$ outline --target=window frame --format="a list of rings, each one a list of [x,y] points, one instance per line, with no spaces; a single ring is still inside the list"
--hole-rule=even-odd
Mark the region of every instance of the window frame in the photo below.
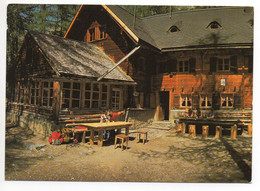
[[[107,38],[107,29],[106,25],[102,25],[100,26],[95,26],[91,27],[88,29],[87,30],[87,42],[93,42],[103,40]]]
[[[200,100],[199,105],[200,103],[200,108],[212,108],[212,104],[213,100],[212,95],[208,94],[200,94]],[[205,106],[202,106],[202,96],[205,96]],[[211,106],[208,106],[208,102],[212,103],[211,104]],[[212,98],[209,98],[210,97]]]
[[[42,107],[46,107],[48,108],[52,107],[53,97],[53,81],[43,80],[45,81],[41,81],[42,86],[41,91],[41,105]],[[44,103],[44,99],[47,99],[47,105],[42,104]],[[48,83],[48,87],[44,87],[44,83]],[[47,91],[47,97],[45,96],[44,95],[44,91]],[[52,91],[52,96],[51,93],[51,89]],[[52,87],[51,85],[52,82]]]
[[[179,104],[181,108],[192,108],[192,94],[181,94],[180,97],[180,104]],[[183,96],[185,96],[184,100],[185,98],[185,106],[182,105],[183,101]],[[188,106],[188,98],[190,98],[190,106]]]
[[[66,81],[62,82],[62,109],[64,109],[68,107],[66,107],[63,106],[65,104],[63,104],[65,100],[68,100],[68,103],[69,107],[68,108],[81,108],[82,105],[81,100],[82,100],[81,89],[82,83],[78,81]],[[73,97],[73,93],[74,91],[78,91],[79,93],[79,98],[77,98]],[[73,103],[73,101],[76,101],[74,100],[78,101],[78,107],[72,107]],[[64,93],[66,90],[69,91],[69,99],[68,97],[64,97],[65,94]],[[64,83],[69,83],[70,85],[70,87],[68,88],[64,88]],[[80,85],[78,90],[76,87],[75,89],[73,85],[76,84],[76,83]]]
[[[182,60],[178,60],[178,73],[179,73],[187,73],[185,74],[190,73],[190,64],[189,59],[187,60],[188,59],[184,59]],[[188,67],[188,71],[185,70],[186,66],[185,65],[186,63]],[[180,70],[180,66],[182,65],[183,71],[181,72]],[[180,64],[181,62],[182,64]]]
[[[233,108],[234,106],[234,94],[230,93],[224,93],[220,95],[220,107],[223,108]],[[223,106],[222,103],[222,97],[225,96],[225,100],[228,105],[227,106]],[[229,106],[229,99],[227,98],[230,98],[231,96],[233,101],[232,106]]]
[[[216,71],[219,72],[230,72],[231,64],[231,56],[220,56],[222,57],[217,57]],[[225,69],[225,60],[228,60],[228,70]],[[219,61],[222,60],[222,68],[224,69],[220,70],[219,67]]]
[[[29,101],[30,105],[39,105],[40,89],[40,82],[37,80],[33,80],[30,87],[30,92]],[[34,101],[33,102],[35,103],[32,103],[32,97]],[[32,90],[34,90],[34,93],[32,93]],[[38,95],[37,97],[37,93],[38,91]]]
[[[121,110],[121,106],[122,96],[122,90],[119,88],[112,88],[111,91],[111,109],[114,110]],[[116,102],[118,99],[118,103],[115,103],[115,108],[113,105],[113,97],[114,99],[113,94],[113,90],[115,92],[119,92],[119,99],[115,94]]]

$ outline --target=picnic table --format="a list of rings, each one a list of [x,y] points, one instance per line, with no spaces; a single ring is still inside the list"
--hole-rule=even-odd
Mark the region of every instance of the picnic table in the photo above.
[[[103,145],[103,134],[104,130],[119,130],[120,133],[121,131],[121,129],[125,128],[125,135],[128,135],[129,133],[129,127],[134,123],[128,122],[124,122],[118,121],[120,122],[112,122],[94,123],[78,123],[75,125],[85,127],[88,129],[77,129],[73,130],[75,134],[75,132],[85,132],[90,131],[90,135],[89,139],[90,141],[90,145],[94,145],[94,133],[97,132],[98,132],[98,146],[102,147]],[[84,134],[83,137],[85,136]]]

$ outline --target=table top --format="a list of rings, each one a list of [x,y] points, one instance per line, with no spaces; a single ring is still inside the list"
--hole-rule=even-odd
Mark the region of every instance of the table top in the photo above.
[[[97,123],[78,123],[77,126],[84,126],[90,128],[112,128],[125,127],[130,126],[134,123],[130,122],[125,122],[119,121],[117,122],[109,122],[105,123],[107,122],[99,123],[101,122]]]

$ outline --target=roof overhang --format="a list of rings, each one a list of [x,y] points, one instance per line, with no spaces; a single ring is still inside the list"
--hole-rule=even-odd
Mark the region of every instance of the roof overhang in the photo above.
[[[162,48],[161,51],[162,52],[169,52],[180,51],[184,51],[201,50],[206,50],[223,49],[248,49],[253,48],[253,44],[251,43],[247,43],[249,44],[231,44],[215,45],[211,45],[195,46],[179,47],[166,48]]]

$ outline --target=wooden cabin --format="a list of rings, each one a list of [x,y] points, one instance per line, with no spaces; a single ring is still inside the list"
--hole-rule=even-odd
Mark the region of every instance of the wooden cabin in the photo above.
[[[18,55],[16,71],[17,83],[10,110],[18,109],[23,105],[23,111],[29,111],[34,114],[47,113],[56,123],[63,113],[95,113],[107,109],[121,110],[129,107],[152,113],[150,117],[156,120],[174,120],[183,115],[188,108],[195,110],[199,107],[205,115],[212,108],[221,115],[246,111],[251,112],[252,108],[253,82],[253,7],[225,7],[172,13],[141,18],[137,18],[119,6],[111,5],[81,5],[63,38],[41,34],[37,32],[29,32],[26,36]],[[102,76],[117,63],[121,64],[105,76]]]

